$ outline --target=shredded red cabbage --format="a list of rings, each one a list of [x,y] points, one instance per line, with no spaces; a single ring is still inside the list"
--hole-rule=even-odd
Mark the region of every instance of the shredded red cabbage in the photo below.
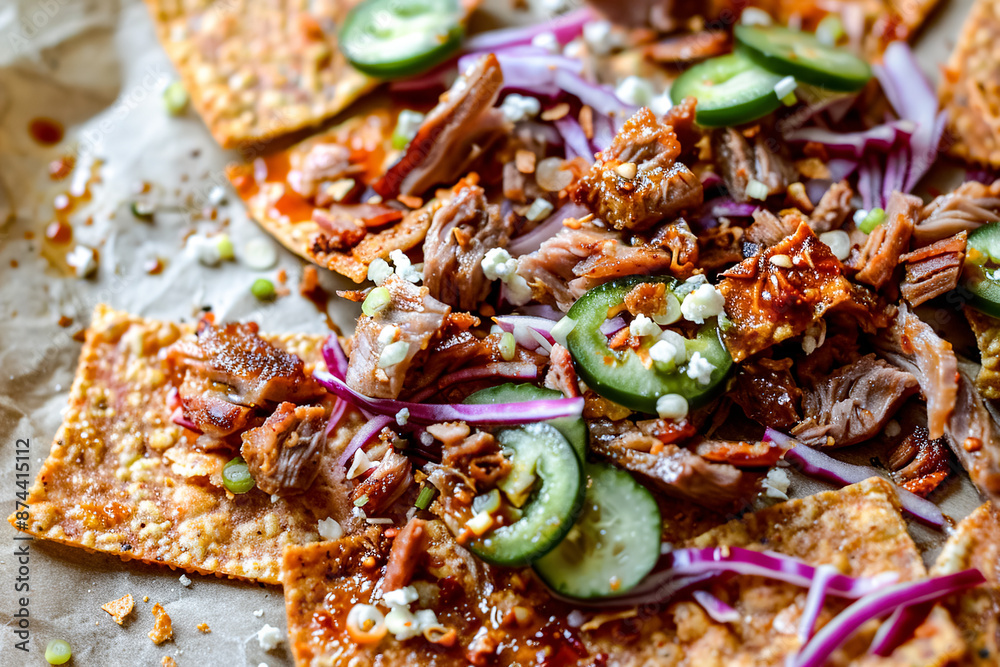
[[[555,85],[561,90],[579,99],[581,103],[588,105],[599,114],[623,120],[637,111],[638,107],[627,104],[618,98],[611,87],[584,80],[579,74],[565,69],[558,69],[554,71]]]
[[[867,595],[855,602],[820,630],[810,642],[788,661],[789,667],[823,667],[831,653],[848,639],[865,623],[905,605],[910,605],[936,600],[953,593],[983,584],[986,578],[977,570],[971,569],[957,573],[920,581],[901,583]]]
[[[555,121],[555,125],[563,139],[566,149],[566,159],[572,159],[579,156],[583,158],[589,163],[594,161],[594,153],[586,136],[583,129],[577,120],[570,115],[567,115]]]
[[[374,413],[393,417],[404,408],[409,410],[409,420],[420,425],[449,421],[464,421],[471,425],[517,425],[566,417],[579,417],[582,413],[584,401],[582,397],[539,400],[516,403],[473,405],[457,404],[426,404],[385,399],[369,398],[352,389],[343,381],[331,374],[317,370],[312,374],[316,380],[334,394],[356,406],[369,410]]]
[[[765,432],[764,440],[774,442],[787,449],[784,459],[806,475],[841,485],[853,484],[878,475],[874,469],[842,462],[815,449],[802,444],[790,437],[769,427]],[[897,486],[896,490],[903,510],[915,518],[934,527],[941,528],[945,525],[945,518],[937,505],[906,490]]]
[[[341,379],[346,378],[349,362],[348,358],[342,347],[336,334],[331,334],[325,341],[321,351],[324,360],[330,372]]]
[[[706,590],[694,590],[691,595],[695,600],[715,622],[723,624],[738,621],[740,618],[739,612]]]
[[[465,41],[464,48],[470,51],[484,51],[528,44],[537,36],[549,32],[553,33],[560,44],[565,44],[582,34],[583,25],[594,18],[593,10],[585,6],[545,22],[523,27],[515,27],[499,29],[478,34],[471,37]]]
[[[907,120],[897,120],[864,131],[840,133],[816,127],[803,128],[791,131],[784,135],[787,141],[797,143],[811,142],[821,144],[831,151],[856,159],[861,159],[873,150],[886,150],[906,139],[916,131],[916,124]]]
[[[538,379],[538,370],[535,364],[527,362],[495,362],[480,366],[460,370],[444,376],[431,386],[412,397],[415,402],[422,402],[449,387],[453,385],[476,380],[491,379],[512,379],[529,381]]]

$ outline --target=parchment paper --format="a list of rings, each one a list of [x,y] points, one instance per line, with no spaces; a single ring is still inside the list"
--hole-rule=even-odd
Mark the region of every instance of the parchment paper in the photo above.
[[[223,319],[256,319],[266,331],[325,331],[324,317],[294,290],[304,265],[282,249],[276,270],[255,272],[235,261],[208,269],[184,253],[184,236],[192,231],[228,228],[238,255],[248,239],[267,237],[247,216],[225,181],[222,167],[237,156],[219,149],[195,114],[174,118],[164,112],[160,90],[177,76],[155,38],[150,18],[140,0],[3,0],[0,4],[0,320],[0,517],[6,518],[15,508],[15,440],[30,439],[31,480],[48,452],[66,400],[81,345],[72,336],[87,324],[93,305],[101,302],[147,316],[190,321],[207,305]],[[74,665],[160,665],[163,656],[172,656],[179,665],[291,665],[286,645],[265,653],[254,636],[263,623],[286,629],[281,589],[194,575],[190,587],[181,586],[177,572],[41,541],[19,542],[5,520],[0,526],[0,666],[44,665],[45,644],[57,637],[72,643]],[[99,249],[100,265],[96,278],[82,281],[54,270],[40,252],[45,225],[53,219],[52,199],[71,185],[72,178],[56,184],[47,178],[47,163],[66,153],[75,153],[80,174],[94,159],[102,161],[91,201],[74,213],[75,240]],[[947,57],[971,0],[957,0],[939,11],[920,43],[919,56],[930,74]],[[274,278],[277,268],[286,269],[294,294],[262,307],[248,289],[255,277]],[[55,118],[68,129],[66,140],[56,148],[43,148],[29,138],[27,124],[38,116]],[[140,183],[150,182],[161,211],[152,223],[137,221],[128,210]],[[172,618],[175,639],[157,648],[145,635],[153,626],[152,604],[162,603]],[[136,599],[136,608],[123,628],[116,625],[99,606],[128,592]],[[958,519],[979,503],[975,495],[957,487],[945,500],[945,512]],[[30,653],[16,650],[18,598],[29,597]],[[30,593],[15,592],[18,567],[13,550],[30,544]],[[213,187],[223,185],[229,200],[214,221],[198,219]],[[331,306],[336,323],[349,332],[354,308]],[[168,260],[162,275],[147,275],[143,266],[156,255]],[[321,271],[326,288],[347,287],[347,283]],[[797,477],[792,486],[801,495],[814,489]],[[918,540],[934,539],[925,529],[916,528]],[[199,623],[209,623],[210,635],[196,630]],[[73,318],[68,328],[58,324],[61,317]]]

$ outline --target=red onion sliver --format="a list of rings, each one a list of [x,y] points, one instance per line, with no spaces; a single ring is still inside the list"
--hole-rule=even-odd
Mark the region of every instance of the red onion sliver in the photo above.
[[[917,627],[922,624],[934,606],[934,602],[926,602],[915,605],[907,605],[897,608],[888,619],[881,624],[869,648],[869,653],[882,657],[888,657],[901,644],[912,636]]]
[[[830,580],[838,571],[830,565],[820,565],[816,570],[816,574],[809,589],[799,627],[799,637],[804,645],[814,634],[816,622],[823,607],[827,595],[827,591]]]
[[[823,667],[831,653],[840,646],[867,622],[904,605],[911,605],[936,600],[958,591],[977,586],[985,582],[985,577],[977,570],[971,569],[957,573],[920,581],[897,584],[859,599],[821,629],[811,641],[795,656],[788,661],[789,667]]]
[[[555,323],[564,317],[564,313],[546,304],[535,304],[521,307],[516,314],[541,318],[551,320]]]
[[[201,429],[195,424],[184,416],[182,407],[177,407],[172,413],[170,418],[172,422],[187,429],[198,433],[202,433]]]
[[[563,221],[569,218],[579,218],[584,216],[588,213],[587,209],[573,203],[568,203],[559,208],[549,217],[529,232],[512,240],[507,247],[508,252],[515,257],[533,252],[539,248],[543,242],[551,238],[563,229]]]
[[[494,362],[482,366],[464,369],[444,376],[432,385],[413,396],[413,402],[422,402],[428,398],[455,384],[484,379],[513,379],[530,381],[538,379],[538,370],[535,364],[527,362]]]
[[[609,337],[616,333],[627,326],[625,321],[621,316],[617,316],[609,320],[606,320],[600,327],[600,332]]]
[[[513,333],[516,343],[528,350],[536,350],[542,343],[530,332],[535,331],[550,345],[556,342],[550,333],[556,322],[543,318],[520,315],[502,315],[494,318],[497,324],[506,332]]]
[[[336,429],[343,417],[349,405],[344,399],[337,398],[330,416],[326,432],[327,436],[328,436]]]
[[[582,33],[583,25],[594,18],[593,10],[588,7],[583,7],[552,19],[548,21],[524,27],[515,27],[499,29],[478,34],[471,37],[465,41],[464,48],[471,51],[491,50],[519,45],[530,44],[534,37],[542,33],[552,32],[561,45],[567,43]]]
[[[349,363],[348,358],[342,347],[336,334],[331,334],[326,340],[322,348],[322,354],[329,371],[336,376],[342,379],[346,377]]]
[[[694,590],[691,595],[695,600],[715,622],[724,624],[737,621],[741,618],[739,612],[706,590]]]
[[[609,87],[586,81],[576,73],[563,69],[559,69],[554,71],[554,80],[557,88],[579,99],[581,103],[589,106],[599,114],[621,118],[632,115],[639,108],[625,103],[616,96],[614,90]]]
[[[896,142],[913,134],[916,130],[916,125],[910,120],[898,120],[879,125],[867,130],[856,132],[840,133],[815,127],[797,129],[785,134],[785,139],[790,142],[797,143],[811,142],[821,144],[833,152],[840,152],[856,159],[863,158],[870,150],[885,150],[891,148]]]
[[[815,449],[802,444],[793,438],[771,428],[765,431],[764,440],[774,442],[787,449],[783,458],[806,475],[841,485],[853,484],[878,475],[874,469],[842,462]],[[896,490],[903,510],[915,518],[934,527],[941,528],[945,525],[945,518],[937,505],[906,490],[897,486]]]
[[[313,373],[314,378],[330,391],[357,406],[382,415],[393,416],[406,407],[410,413],[410,421],[420,424],[426,424],[450,421],[464,421],[471,425],[517,425],[566,417],[578,417],[582,414],[584,402],[583,397],[540,400],[516,403],[473,405],[457,404],[426,404],[384,399],[369,398],[353,390],[343,381],[330,374],[318,370]]]
[[[589,163],[594,161],[594,155],[584,131],[582,127],[577,120],[570,115],[566,115],[556,120],[555,125],[563,138],[566,149],[566,158],[571,159],[578,157],[582,157]]]
[[[377,436],[382,429],[396,421],[392,417],[380,415],[376,415],[362,426],[355,434],[338,460],[338,465],[342,467],[347,467],[357,450],[361,449]]]

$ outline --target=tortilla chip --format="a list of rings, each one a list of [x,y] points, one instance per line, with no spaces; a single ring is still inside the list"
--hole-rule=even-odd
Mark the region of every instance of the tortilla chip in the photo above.
[[[798,649],[797,628],[808,590],[756,577],[737,577],[711,585],[710,591],[740,611],[741,621],[726,625],[713,622],[695,602],[684,600],[583,617],[576,628],[568,623],[572,607],[553,600],[531,572],[485,566],[456,544],[439,520],[426,525],[432,536],[428,550],[432,566],[417,572],[414,583],[422,598],[410,609],[432,608],[442,626],[457,630],[456,647],[447,650],[419,637],[401,643],[389,635],[374,645],[358,645],[345,630],[346,617],[354,603],[378,604],[384,614],[388,609],[380,600],[381,579],[388,552],[385,535],[376,530],[335,541],[288,547],[284,554],[283,575],[291,647],[299,667],[340,664],[394,666],[422,664],[468,665],[479,644],[495,641],[506,646],[491,665],[534,664],[537,652],[572,651],[573,661],[605,654],[608,666],[685,665],[784,665],[785,656]],[[686,546],[710,547],[728,545],[782,552],[816,565],[829,564],[854,577],[894,570],[904,581],[926,576],[921,557],[906,531],[893,486],[877,477],[855,485],[769,508],[716,528],[686,542]],[[965,645],[949,614],[938,607],[914,636],[888,658],[863,658],[876,626],[869,627],[830,660],[833,665],[862,664],[867,666],[940,665],[963,654]],[[818,623],[825,624],[848,605],[846,600],[828,599]],[[518,624],[510,621],[516,608],[530,611]],[[445,589],[451,591],[447,601],[440,600]]]
[[[134,601],[130,593],[125,596],[107,603],[100,608],[110,614],[115,622],[119,625],[124,625],[124,620],[131,612],[134,607]]]
[[[160,603],[155,603],[152,609],[152,613],[155,619],[155,623],[153,629],[147,634],[153,643],[158,645],[163,643],[173,637],[171,619]]]
[[[321,135],[311,138],[292,148],[257,159],[251,164],[234,164],[227,167],[227,175],[246,205],[251,217],[288,249],[309,261],[345,276],[359,284],[366,279],[369,264],[377,258],[386,259],[393,250],[407,251],[422,243],[434,213],[442,205],[439,199],[433,199],[420,208],[409,212],[394,225],[369,231],[357,245],[347,250],[335,250],[326,242],[327,236],[319,224],[312,219],[314,210],[323,211],[292,189],[288,182],[293,152],[305,152],[317,142],[335,142],[350,146],[355,140],[351,133],[369,131],[371,124],[379,123],[384,126],[386,143],[393,126],[380,114],[371,114],[365,118],[354,119]],[[382,155],[382,145],[370,145],[373,140],[368,135],[365,150]]]
[[[254,142],[262,142],[318,123],[340,111],[377,85],[377,81],[351,68],[337,46],[337,31],[346,14],[359,0],[154,0],[146,0],[161,42],[180,74],[193,104],[211,130],[213,136],[223,147],[230,148]]]
[[[221,469],[233,453],[198,451],[190,443],[196,435],[171,422],[167,396],[175,385],[159,352],[182,336],[193,336],[193,327],[139,318],[101,306],[97,307],[86,338],[64,421],[29,496],[29,517],[20,522],[15,514],[8,520],[21,530],[61,543],[196,572],[278,584],[282,549],[286,544],[318,541],[317,521],[327,517],[349,522],[351,505],[346,493],[342,470],[332,463],[322,469],[308,494],[273,500],[257,488],[236,497],[221,487]],[[263,337],[270,342],[303,358],[308,374],[321,358],[322,335],[282,335]],[[351,410],[327,444],[334,452],[344,447],[360,423],[360,416]]]
[[[1000,517],[988,501],[959,523],[947,541],[932,570],[932,574],[939,575],[954,573],[970,568],[978,568],[987,579],[987,584],[950,598],[946,606],[953,614],[969,646],[969,655],[967,664],[984,667],[997,665],[1000,660]]]
[[[947,66],[943,69],[939,92],[940,104],[947,114],[947,135],[953,140],[947,150],[951,155],[970,162],[1000,167],[1000,120],[995,111],[1000,103],[1000,58],[995,46],[1000,38],[1000,0],[976,0],[965,22]]]
[[[964,307],[964,313],[976,337],[981,356],[981,368],[976,378],[976,386],[984,398],[993,399],[1000,399],[1000,320],[979,312],[969,307]]]

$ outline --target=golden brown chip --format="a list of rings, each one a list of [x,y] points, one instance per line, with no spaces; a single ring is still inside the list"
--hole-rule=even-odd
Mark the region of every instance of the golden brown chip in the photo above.
[[[208,624],[206,623],[201,623],[196,626],[199,631],[206,634],[211,632],[211,630]]]
[[[351,102],[375,87],[378,82],[350,67],[337,46],[337,30],[349,10],[359,0],[224,0],[146,0],[161,42],[180,74],[194,105],[218,142],[227,148],[266,140],[316,124],[346,108]]]
[[[177,667],[177,663],[172,657],[168,656],[163,656],[161,663],[161,667]]]
[[[964,307],[964,313],[976,337],[981,356],[981,368],[976,378],[976,385],[983,397],[991,399],[1000,399],[1000,320],[984,314],[969,307]]]
[[[485,566],[456,544],[439,521],[430,521],[427,564],[418,567],[413,583],[421,597],[412,607],[432,609],[443,627],[456,632],[457,641],[452,649],[431,645],[425,636],[401,642],[389,635],[359,644],[344,627],[353,604],[376,604],[384,614],[389,610],[378,598],[388,551],[386,536],[377,530],[332,541],[287,548],[282,572],[291,645],[297,666],[339,664],[397,666],[433,663],[446,666],[475,664],[510,665],[532,664],[539,651],[591,665],[582,658],[604,655],[615,667],[715,665],[784,665],[786,656],[799,647],[798,628],[808,590],[756,577],[738,577],[713,584],[709,591],[739,610],[740,620],[724,625],[711,620],[700,606],[689,599],[583,616],[577,625],[567,623],[573,607],[554,601],[530,572]],[[893,487],[884,480],[874,478],[855,485],[769,508],[713,529],[692,540],[679,539],[675,544],[701,547],[734,546],[785,553],[815,565],[827,564],[853,576],[868,576],[892,570],[904,581],[922,577],[927,573],[903,522]],[[872,624],[830,660],[833,665],[863,664],[867,667],[902,667],[906,665],[941,665],[962,655],[965,645],[948,612],[938,607],[911,638],[886,659],[863,657],[876,626]],[[849,602],[832,598],[826,602],[818,624],[828,623]]]
[[[1000,0],[976,0],[965,22],[947,66],[943,70],[939,91],[940,105],[948,114],[947,133],[953,140],[949,148],[951,154],[966,161],[1000,167],[1000,118],[996,112],[1000,102]]]
[[[236,497],[221,486],[221,468],[234,454],[221,451],[202,452],[191,446],[196,435],[172,422],[168,398],[177,383],[159,352],[183,336],[193,336],[193,327],[140,318],[99,305],[88,331],[62,426],[29,495],[30,515],[23,523],[10,516],[11,524],[36,536],[87,549],[198,572],[275,583],[279,581],[281,551],[286,544],[318,541],[317,521],[330,516],[347,526],[352,508],[344,487],[342,471],[329,456],[309,493],[276,500],[255,488]],[[321,358],[322,335],[283,335],[263,337],[273,344],[302,358],[308,374]],[[327,443],[333,453],[344,447],[361,420],[352,410]]]
[[[134,601],[130,593],[125,596],[107,603],[100,608],[110,614],[117,624],[123,625],[125,619],[131,612],[134,607]]]
[[[153,628],[148,634],[149,638],[157,645],[161,644],[173,637],[171,619],[163,607],[159,603],[155,603],[152,609],[152,613],[155,619],[155,623]]]
[[[932,570],[932,574],[939,575],[957,572],[970,568],[978,568],[988,580],[984,586],[964,592],[951,598],[946,605],[954,616],[969,646],[968,664],[982,667],[997,665],[1000,660],[1000,518],[991,504],[986,503],[960,522],[946,543]]]

